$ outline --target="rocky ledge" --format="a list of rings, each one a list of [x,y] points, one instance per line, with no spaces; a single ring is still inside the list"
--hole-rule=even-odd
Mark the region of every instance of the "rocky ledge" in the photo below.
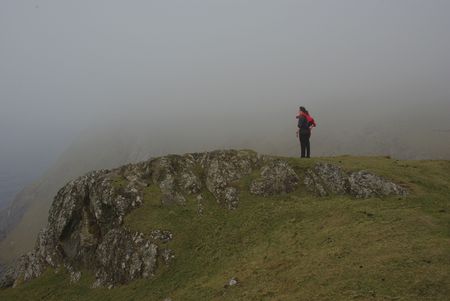
[[[129,164],[116,169],[95,171],[68,183],[56,195],[49,212],[48,225],[40,232],[33,251],[21,257],[12,265],[4,271],[0,279],[0,287],[9,287],[40,276],[48,267],[68,269],[72,282],[80,280],[82,269],[91,270],[95,275],[94,287],[104,286],[109,287],[127,283],[138,278],[153,277],[159,262],[169,264],[177,255],[164,244],[175,238],[169,229],[155,229],[148,234],[131,231],[122,225],[125,215],[142,204],[145,188],[153,185],[159,188],[161,197],[159,201],[162,206],[181,206],[187,202],[187,197],[191,196],[200,201],[203,191],[209,191],[224,209],[234,210],[238,207],[240,195],[238,180],[259,171],[260,176],[252,181],[248,189],[253,195],[268,196],[293,192],[300,184],[300,177],[286,161],[266,156],[262,156],[252,151],[227,150],[181,155],[170,155],[153,159],[136,164]],[[338,167],[330,164],[319,164],[303,174],[306,187],[322,196],[332,193],[350,194],[359,197],[365,197],[395,194],[404,195],[407,191],[397,185],[370,173],[362,171],[348,175]],[[200,207],[199,214],[204,210]]]

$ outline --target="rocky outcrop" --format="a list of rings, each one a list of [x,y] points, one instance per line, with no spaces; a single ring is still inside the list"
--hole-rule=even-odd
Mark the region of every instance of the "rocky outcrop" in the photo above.
[[[289,166],[287,162],[280,160],[275,160],[270,162],[266,165],[262,167],[261,172],[261,177],[253,181],[250,186],[250,192],[255,195],[268,196],[284,193],[289,193],[295,190],[299,182],[299,178],[293,169]]]
[[[124,218],[132,210],[139,207],[146,198],[153,197],[158,199],[162,206],[183,206],[189,200],[197,203],[196,213],[201,216],[205,211],[203,195],[207,192],[213,195],[221,207],[235,210],[238,206],[243,177],[253,176],[258,171],[260,175],[248,187],[250,193],[262,196],[270,196],[292,192],[299,186],[299,177],[286,161],[263,156],[251,151],[228,150],[181,155],[170,155],[135,164],[126,165],[116,169],[94,171],[66,184],[57,194],[49,212],[48,225],[40,232],[33,251],[19,258],[15,264],[3,271],[0,280],[0,287],[6,287],[38,277],[50,266],[56,269],[65,268],[69,273],[71,282],[77,282],[81,276],[81,270],[90,270],[95,276],[94,287],[110,287],[127,283],[135,279],[152,277],[160,264],[170,265],[177,255],[170,248],[169,242],[177,237],[168,229],[150,229],[147,234],[132,231],[123,225]],[[405,189],[376,175],[363,171],[348,174],[337,166],[329,164],[319,164],[306,172],[304,182],[307,188],[323,196],[331,194],[349,194],[359,197],[381,196],[393,194],[402,195],[406,193]],[[160,192],[151,195],[145,194],[148,190]]]
[[[199,162],[201,166],[205,171],[206,181],[206,185],[209,191],[214,195],[218,202],[223,204],[230,209],[234,209],[237,207],[239,200],[239,189],[232,183],[249,174],[255,169],[259,167],[261,163],[260,157],[255,153],[251,151],[241,151],[236,153],[220,152],[215,152],[207,153],[199,158]]]
[[[14,278],[22,277],[24,282],[41,275],[47,267],[57,267],[64,266],[69,270],[74,281],[80,277],[78,269],[84,266],[97,271],[96,285],[102,285],[106,286],[121,283],[125,283],[138,277],[151,274],[157,253],[157,246],[149,241],[142,238],[142,234],[124,232],[121,226],[125,215],[134,208],[138,207],[142,202],[142,183],[135,180],[125,181],[127,171],[116,170],[112,171],[96,171],[70,182],[58,192],[49,213],[48,225],[40,232],[33,251],[22,258],[16,265]]]
[[[338,166],[327,163],[318,163],[313,168],[306,171],[304,183],[308,189],[320,196],[324,196],[336,194],[349,194],[358,198],[379,197],[393,195],[400,195],[402,196],[407,194],[407,190],[399,185],[389,181],[381,177],[366,171],[359,171],[348,174]]]
[[[240,151],[230,150],[228,151],[217,151],[202,153],[189,154],[182,156],[171,155],[154,160],[151,165],[153,170],[152,178],[154,183],[158,185],[162,193],[162,204],[166,205],[183,204],[186,202],[186,195],[198,194],[205,187],[212,193],[218,202],[230,209],[235,209],[239,201],[239,189],[232,184],[245,176],[250,174],[252,170],[260,167],[260,156],[256,153],[252,151]]]
[[[146,187],[155,186],[160,190],[160,201],[163,206],[182,206],[191,195],[199,204],[198,213],[202,215],[203,209],[201,191],[207,189],[216,199],[219,204],[228,209],[236,209],[239,203],[239,180],[264,166],[261,173],[262,177],[254,186],[260,187],[262,196],[292,191],[298,181],[297,174],[284,162],[262,157],[251,151],[243,151],[229,150],[160,157],[136,164],[131,164],[112,170],[95,171],[68,183],[57,194],[49,212],[48,224],[39,234],[34,250],[18,260],[13,267],[6,270],[0,281],[0,287],[12,286],[20,280],[27,281],[41,275],[48,267],[59,268],[64,267],[68,270],[72,282],[78,281],[81,276],[80,270],[85,269],[91,270],[95,275],[94,287],[104,286],[109,287],[126,283],[135,279],[150,277],[156,272],[159,257],[163,263],[168,264],[177,256],[170,248],[163,245],[173,239],[172,233],[167,229],[155,229],[147,234],[130,231],[122,226],[125,215],[142,204]]]

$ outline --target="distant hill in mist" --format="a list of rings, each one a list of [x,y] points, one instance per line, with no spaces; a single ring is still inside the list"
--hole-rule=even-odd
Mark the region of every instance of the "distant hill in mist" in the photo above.
[[[20,188],[24,183],[26,180],[16,175],[10,174],[11,173],[1,171],[0,174],[0,209],[4,209],[9,203]]]

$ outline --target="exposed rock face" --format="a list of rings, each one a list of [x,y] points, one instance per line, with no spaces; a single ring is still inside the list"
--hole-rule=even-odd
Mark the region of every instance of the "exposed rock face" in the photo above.
[[[48,225],[40,232],[33,251],[21,257],[14,266],[6,270],[0,280],[0,287],[13,286],[19,278],[25,281],[38,277],[49,267],[65,267],[69,272],[72,283],[78,281],[81,276],[80,269],[85,268],[95,273],[96,279],[93,286],[112,286],[126,283],[138,278],[151,277],[157,268],[158,257],[168,265],[175,256],[171,248],[161,246],[174,238],[168,229],[155,229],[146,235],[125,229],[122,225],[125,215],[142,204],[146,187],[156,185],[161,193],[161,204],[167,206],[177,206],[185,204],[187,198],[191,195],[199,202],[199,215],[203,211],[201,189],[208,189],[214,196],[218,203],[229,209],[237,208],[239,200],[239,191],[237,181],[265,164],[259,184],[263,196],[292,191],[298,180],[297,174],[285,163],[281,161],[270,163],[271,159],[262,159],[256,152],[230,150],[188,154],[182,156],[171,155],[136,164],[131,164],[112,170],[95,171],[68,183],[57,194],[49,212]]]
[[[160,188],[163,196],[161,200],[163,205],[184,204],[186,200],[182,193],[191,194],[199,193],[203,185],[198,177],[194,172],[196,166],[196,162],[192,156],[167,156],[155,160],[152,164],[154,171],[155,171],[152,176],[154,181]]]
[[[157,246],[136,233],[129,233],[121,228],[123,218],[128,212],[142,203],[141,183],[134,179],[130,179],[125,186],[123,177],[127,177],[127,171],[114,170],[116,171],[99,171],[90,173],[74,181],[70,182],[59,191],[50,210],[48,226],[41,231],[36,242],[34,251],[24,256],[16,266],[16,271],[22,276],[24,281],[37,277],[48,267],[65,266],[70,272],[72,281],[77,281],[81,275],[77,269],[83,267],[94,268],[97,272],[96,285],[110,285],[120,283],[125,283],[138,277],[150,275],[155,266],[157,251]],[[136,174],[140,174],[139,170],[135,170]],[[118,184],[118,178],[123,182]]]
[[[2,270],[0,276],[0,288],[10,287],[14,285],[16,279],[20,277],[20,270],[15,267],[19,266],[19,262],[18,262],[22,257],[15,261],[16,262],[9,266],[2,266]]]
[[[318,163],[311,169],[306,172],[304,183],[310,191],[314,192],[320,196],[326,196],[332,194],[349,194],[359,198],[366,198],[379,196],[398,195],[406,195],[408,190],[379,176],[373,174],[367,171],[360,171],[349,174],[346,173],[338,166],[326,163]]]
[[[197,153],[180,156],[172,155],[156,159],[152,164],[154,172],[152,176],[153,180],[160,188],[163,195],[161,202],[165,205],[182,204],[186,202],[185,195],[190,195],[199,193],[204,185],[214,195],[218,202],[224,205],[230,209],[236,209],[239,199],[239,192],[237,188],[233,186],[233,182],[237,181],[242,177],[251,173],[253,169],[259,167],[260,159],[256,153],[251,151],[240,151],[230,150],[228,151],[216,151],[204,153]]]
[[[96,275],[96,281],[93,286],[95,287],[122,283],[126,283],[134,279],[151,276],[155,270],[158,251],[158,247],[149,240],[144,238],[143,233],[132,233],[120,228],[109,231],[96,250],[96,254],[99,264]]]
[[[241,151],[236,153],[220,152],[215,152],[207,153],[200,158],[199,159],[200,165],[206,172],[206,185],[209,191],[215,196],[219,203],[226,205],[230,209],[235,209],[239,201],[239,189],[233,186],[233,182],[239,180],[242,176],[249,175],[255,168],[259,167],[261,161],[255,152],[247,151]]]
[[[202,193],[207,189],[216,199],[218,204],[225,208],[234,209],[238,207],[240,194],[238,181],[256,171],[260,171],[260,177],[252,182],[249,188],[251,193],[263,196],[270,196],[294,191],[298,185],[299,177],[287,162],[269,157],[262,157],[254,152],[229,150],[160,157],[136,164],[131,164],[112,170],[102,170],[89,173],[65,185],[57,194],[49,212],[48,225],[40,232],[33,251],[19,258],[15,265],[4,270],[0,279],[0,287],[6,287],[38,277],[50,266],[57,269],[64,267],[68,270],[71,282],[77,282],[81,276],[80,269],[87,269],[95,273],[94,287],[103,286],[110,287],[126,283],[135,279],[153,276],[157,268],[158,262],[169,265],[176,255],[170,248],[168,242],[176,238],[169,229],[153,229],[145,234],[132,231],[123,226],[124,217],[132,210],[140,206],[149,186],[160,190],[160,203],[165,206],[182,206],[189,200],[195,200],[197,204],[197,214],[202,215],[204,210]],[[402,195],[406,193],[405,189],[380,177],[364,171],[356,172],[349,175],[336,166],[328,164],[319,164],[306,172],[305,183],[309,189],[321,195],[348,193],[357,197],[366,197],[395,194]]]
[[[288,193],[294,191],[299,182],[299,178],[293,169],[289,166],[287,162],[280,160],[275,160],[270,162],[261,169],[261,178],[256,180],[252,181],[250,188],[250,192],[257,195],[268,196],[284,193]]]

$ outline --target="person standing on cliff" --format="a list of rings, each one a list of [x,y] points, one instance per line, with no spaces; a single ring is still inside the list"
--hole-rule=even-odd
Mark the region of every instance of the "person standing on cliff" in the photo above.
[[[308,111],[302,106],[300,106],[298,114],[296,118],[298,119],[298,125],[297,136],[300,140],[301,152],[301,158],[310,158],[310,142],[311,132],[312,128],[316,126],[314,119],[310,116]]]

